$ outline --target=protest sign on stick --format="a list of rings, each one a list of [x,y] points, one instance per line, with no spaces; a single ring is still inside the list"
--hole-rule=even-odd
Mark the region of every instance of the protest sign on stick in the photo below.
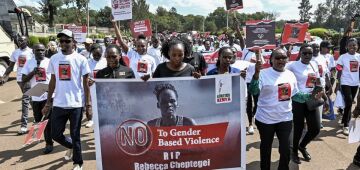
[[[306,35],[309,25],[309,23],[285,23],[282,35],[282,39],[281,44],[288,44],[303,43],[305,39]]]
[[[250,49],[252,48],[273,49],[276,47],[275,34],[275,21],[247,21],[246,24],[246,47]]]
[[[148,37],[152,36],[152,32],[150,20],[148,19],[144,20],[138,21],[135,22],[132,22],[131,25],[130,25],[133,37],[137,37],[141,34],[146,35],[144,36]]]
[[[87,27],[85,26],[68,25],[64,25],[64,29],[67,29],[73,32],[74,38],[76,42],[81,43],[85,42],[86,40],[87,31]]]
[[[127,20],[132,19],[132,0],[111,0],[112,12],[113,17],[114,15],[114,20],[118,21],[123,20]]]
[[[233,10],[242,9],[243,7],[243,0],[226,0],[226,9],[229,10]]]

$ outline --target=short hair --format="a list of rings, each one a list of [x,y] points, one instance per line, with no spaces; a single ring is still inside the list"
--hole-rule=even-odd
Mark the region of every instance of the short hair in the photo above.
[[[312,48],[312,46],[310,44],[306,43],[302,44],[302,46],[300,48],[297,59],[296,58],[297,61],[300,60],[302,53],[302,51],[306,48]]]
[[[185,57],[190,55],[192,50],[189,42],[185,39],[180,39],[175,37],[171,39],[167,41],[166,41],[162,44],[161,51],[161,53],[165,58],[170,59],[169,52],[172,47],[179,44],[183,45],[184,49],[184,55]]]
[[[110,49],[115,48],[121,57],[119,63],[124,66],[127,66],[124,61],[122,56],[122,52],[120,47],[116,45],[112,44],[111,44],[106,48],[105,53],[105,55],[107,55],[107,51]]]
[[[351,38],[347,40],[346,47],[349,43],[354,42],[357,44],[358,44],[358,40],[355,38]]]
[[[143,34],[139,34],[141,35],[138,35],[137,39],[139,40],[144,39],[142,40],[146,40],[146,36]]]
[[[216,65],[216,67],[219,67],[220,65],[220,56],[222,55],[223,51],[226,51],[224,50],[229,49],[233,52],[234,52],[230,46],[225,46],[221,48],[220,48],[218,52],[218,59]]]
[[[90,48],[90,53],[93,53],[94,50],[99,49],[100,49],[101,54],[102,52],[102,48],[100,44],[96,43],[94,44],[92,44]]]
[[[162,91],[163,92],[165,90],[171,90],[175,93],[176,97],[177,98],[178,98],[178,94],[174,86],[168,83],[164,83],[166,84],[160,84],[156,85],[154,90],[153,92],[156,96],[157,100],[159,100],[159,97]]]
[[[281,50],[285,52],[285,50],[279,47],[277,48],[275,48],[272,52],[269,59],[269,62],[272,68],[273,64],[271,60],[272,60],[272,59],[275,55],[275,51],[281,51]]]

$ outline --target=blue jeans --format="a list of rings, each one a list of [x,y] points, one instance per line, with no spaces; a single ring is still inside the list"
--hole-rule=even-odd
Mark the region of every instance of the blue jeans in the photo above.
[[[31,87],[29,82],[25,83],[21,82],[17,82],[22,92],[23,93],[22,98],[22,108],[21,123],[21,127],[27,127],[28,119],[28,113],[30,101],[30,98],[31,100],[30,96],[24,95],[24,93],[30,89]]]
[[[80,134],[81,122],[83,114],[82,112],[83,108],[64,109],[64,108],[57,107],[53,107],[51,118],[52,125],[51,126],[51,133],[53,140],[54,140],[63,146],[69,149],[73,149],[73,160],[74,164],[78,164],[82,165],[83,161],[81,152],[81,145]],[[71,138],[67,137],[64,136],[65,127],[68,120],[70,121],[70,132]]]

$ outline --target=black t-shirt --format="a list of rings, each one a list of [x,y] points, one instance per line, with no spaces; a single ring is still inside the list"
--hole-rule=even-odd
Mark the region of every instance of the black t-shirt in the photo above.
[[[107,67],[101,70],[99,70],[96,74],[96,78],[103,78],[118,79],[135,78],[134,71],[133,73],[132,69],[122,65],[119,65],[117,68],[113,69],[111,67]]]
[[[195,69],[196,71],[200,71],[202,74],[206,73],[207,65],[207,64],[202,54],[197,52],[193,52],[191,58],[184,57],[183,62],[191,64]]]
[[[169,69],[166,64],[168,62],[164,62],[164,63],[159,64],[156,69],[153,75],[153,78],[173,77],[188,77],[193,75],[191,74],[195,71],[194,67],[189,64],[187,64],[185,68],[183,70],[179,71],[174,71]]]
[[[347,41],[352,37],[346,36],[344,36],[340,41],[340,55],[347,53],[346,46]]]

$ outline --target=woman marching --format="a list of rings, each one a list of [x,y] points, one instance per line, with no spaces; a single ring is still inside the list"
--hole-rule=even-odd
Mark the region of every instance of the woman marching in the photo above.
[[[299,56],[300,54],[300,60],[294,62],[289,65],[287,69],[293,72],[296,78],[299,91],[292,99],[293,122],[294,126],[293,144],[292,153],[292,161],[298,164],[302,163],[301,162],[298,156],[298,149],[302,154],[306,161],[310,161],[312,156],[307,152],[306,147],[320,132],[320,114],[319,109],[309,110],[306,103],[309,100],[313,100],[312,96],[318,95],[319,90],[313,90],[316,89],[322,90],[322,88],[317,88],[321,86],[320,77],[317,65],[312,59],[313,54],[313,50],[311,46],[305,43],[300,49]],[[303,139],[300,141],[304,127],[304,121],[306,120],[307,127],[308,129]],[[321,96],[316,96],[318,98],[323,96],[326,102],[326,95]],[[322,91],[321,94],[325,94]]]

